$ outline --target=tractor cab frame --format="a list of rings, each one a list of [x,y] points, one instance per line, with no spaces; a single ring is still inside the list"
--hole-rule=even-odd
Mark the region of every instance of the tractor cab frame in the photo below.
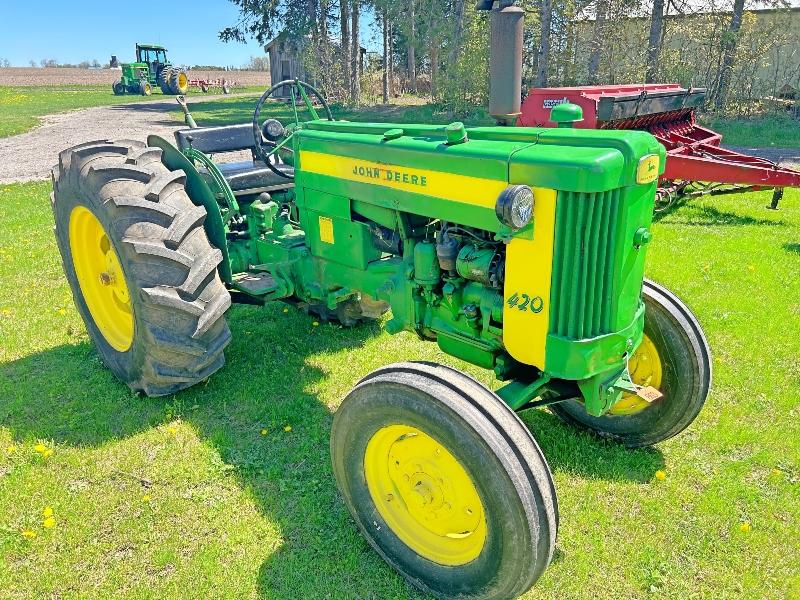
[[[157,76],[160,69],[169,64],[166,54],[166,48],[154,45],[146,45],[136,44],[136,62],[147,64],[152,74]]]

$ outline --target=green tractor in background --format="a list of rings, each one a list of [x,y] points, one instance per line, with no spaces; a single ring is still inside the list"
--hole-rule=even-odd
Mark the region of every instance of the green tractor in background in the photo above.
[[[136,44],[136,62],[122,64],[122,77],[113,83],[112,88],[115,95],[122,95],[129,93],[147,96],[151,95],[154,86],[158,86],[165,95],[187,94],[189,87],[189,81],[186,68],[174,66],[168,61],[165,48],[158,45]]]

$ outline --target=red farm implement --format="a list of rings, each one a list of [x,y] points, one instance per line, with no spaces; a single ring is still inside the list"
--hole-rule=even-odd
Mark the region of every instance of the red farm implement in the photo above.
[[[195,88],[200,90],[204,93],[212,92],[226,94],[230,94],[233,88],[238,85],[236,82],[231,82],[224,79],[189,79],[188,84],[190,88]]]
[[[771,208],[776,208],[785,187],[800,187],[800,172],[780,166],[768,160],[739,153],[719,146],[723,136],[698,124],[695,112],[705,101],[705,88],[686,89],[676,84],[649,84],[643,85],[597,86],[531,89],[522,105],[518,125],[554,127],[567,124],[551,121],[551,110],[560,104],[571,103],[581,107],[584,120],[568,123],[573,127],[607,129],[634,129],[648,131],[664,145],[667,151],[666,169],[660,180],[659,195],[662,207],[681,195],[717,194],[755,190],[774,189]]]

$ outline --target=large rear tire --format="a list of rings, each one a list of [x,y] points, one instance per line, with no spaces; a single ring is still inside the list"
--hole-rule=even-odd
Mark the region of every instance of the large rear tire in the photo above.
[[[171,87],[172,67],[164,67],[160,72],[158,76],[158,84],[161,90],[164,95],[171,95]]]
[[[650,403],[634,395],[626,396],[604,416],[594,417],[586,412],[581,401],[568,401],[551,405],[551,411],[566,422],[592,431],[602,436],[616,440],[629,447],[649,446],[677,435],[692,423],[703,407],[711,386],[712,372],[711,353],[703,332],[696,318],[685,304],[667,289],[647,279],[642,287],[645,306],[644,340],[632,357],[629,363],[632,380],[639,385],[656,387],[664,396]]]
[[[335,414],[331,437],[333,470],[343,497],[360,530],[375,550],[413,585],[440,598],[481,599],[515,598],[531,587],[552,559],[558,526],[558,511],[555,490],[549,468],[533,437],[518,418],[495,394],[464,374],[444,366],[420,363],[402,363],[384,367],[367,376],[352,390]]]
[[[170,90],[173,95],[184,95],[188,93],[189,89],[188,76],[186,70],[180,68],[172,70],[170,77]]]
[[[231,336],[223,315],[232,301],[217,272],[222,253],[210,245],[204,230],[205,208],[193,204],[184,190],[185,173],[168,169],[161,163],[161,150],[134,141],[97,141],[63,151],[53,173],[54,192],[52,198],[56,235],[64,269],[77,307],[103,362],[132,389],[153,396],[171,394],[204,380],[224,365],[224,350]]]

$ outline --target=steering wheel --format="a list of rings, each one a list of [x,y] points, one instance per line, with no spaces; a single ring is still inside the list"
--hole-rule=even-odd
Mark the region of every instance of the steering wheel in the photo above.
[[[292,151],[287,145],[300,125],[297,106],[298,96],[302,101],[314,121],[320,118],[308,93],[318,100],[324,111],[326,119],[330,121],[334,120],[329,107],[323,96],[316,88],[305,82],[295,79],[282,81],[272,86],[262,94],[256,105],[252,121],[256,155],[277,175],[286,179],[293,179],[293,175],[289,175],[277,168],[274,157],[281,149]],[[285,86],[290,86],[290,95],[294,118],[294,125],[287,129],[276,119],[267,119],[262,128],[259,124],[260,114],[267,100],[271,98],[275,92]]]

